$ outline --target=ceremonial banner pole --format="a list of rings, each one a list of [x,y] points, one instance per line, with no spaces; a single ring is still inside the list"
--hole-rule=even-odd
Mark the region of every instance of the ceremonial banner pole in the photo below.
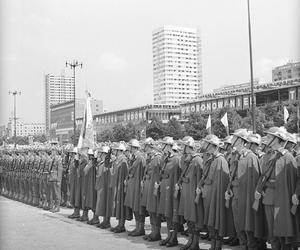
[[[248,23],[249,41],[249,45],[250,63],[250,72],[251,90],[251,104],[252,116],[253,132],[256,133],[256,128],[255,111],[255,99],[254,94],[253,77],[253,66],[252,53],[251,28],[250,11],[250,5],[249,0],[247,0],[248,12]]]

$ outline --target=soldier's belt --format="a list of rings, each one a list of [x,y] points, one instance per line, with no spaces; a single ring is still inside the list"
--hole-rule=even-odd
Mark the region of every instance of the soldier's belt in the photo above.
[[[189,183],[190,181],[191,180],[187,177],[183,177],[181,178],[183,183]]]
[[[205,181],[204,179],[204,184],[209,185],[213,184],[212,183],[212,180],[210,179],[206,179]]]
[[[239,181],[237,180],[233,180],[232,182],[232,186],[238,186],[239,185]]]
[[[169,178],[169,174],[162,174],[161,177],[163,179],[168,179]]]
[[[270,180],[268,181],[267,181],[265,185],[266,187],[274,189],[275,187],[275,180]]]

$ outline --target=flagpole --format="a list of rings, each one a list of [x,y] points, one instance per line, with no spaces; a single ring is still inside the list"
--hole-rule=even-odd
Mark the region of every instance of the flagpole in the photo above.
[[[252,112],[252,116],[253,132],[256,133],[256,127],[255,110],[255,99],[254,94],[253,77],[253,68],[252,51],[252,45],[251,32],[251,28],[250,11],[250,5],[249,0],[247,0],[248,14],[248,24],[249,42],[249,46],[250,64],[250,72],[251,90],[251,102]]]

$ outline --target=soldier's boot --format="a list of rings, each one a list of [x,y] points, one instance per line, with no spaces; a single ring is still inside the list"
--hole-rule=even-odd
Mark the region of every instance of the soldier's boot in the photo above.
[[[134,232],[138,230],[138,221],[137,220],[135,221],[136,225],[134,230],[128,232],[128,236],[130,236],[134,233],[136,233]]]
[[[116,233],[121,233],[126,232],[125,225],[125,220],[122,219],[121,221],[120,219],[118,225],[113,232]]]
[[[148,240],[150,236],[151,237],[153,235],[154,231],[154,226],[155,225],[151,224],[151,232],[149,234],[145,234],[143,237],[144,240]]]
[[[216,250],[216,240],[215,239],[211,239],[211,248],[210,246],[209,250]]]
[[[171,237],[171,233],[169,229],[167,229],[167,238],[163,240],[162,239],[159,243],[160,246],[165,246],[169,241]]]
[[[98,227],[100,227],[102,229],[107,229],[111,227],[110,221],[110,217],[105,217],[102,225]]]
[[[176,246],[178,245],[177,234],[177,230],[173,230],[171,234],[171,236],[170,240],[166,243],[166,247],[171,247]]]
[[[80,217],[80,210],[78,208],[74,208],[74,210],[73,214],[69,215],[68,218],[72,219],[76,219]]]
[[[139,222],[138,225],[138,230],[136,232],[132,233],[131,237],[132,236],[134,237],[138,236],[141,236],[145,235],[144,224],[144,222]]]
[[[190,247],[190,248],[187,249],[189,250],[200,250],[199,245],[199,240],[200,234],[199,236],[200,232],[197,230],[195,230],[194,233],[193,237],[193,241]]]
[[[85,222],[88,221],[88,211],[89,210],[85,209],[84,208],[82,216],[77,219],[77,221]]]
[[[153,234],[149,236],[148,241],[152,242],[161,240],[160,227],[158,226],[154,226],[154,230]]]
[[[236,237],[234,237],[230,243],[227,245],[232,246],[239,246],[240,244],[239,239]],[[266,249],[267,248],[262,248],[262,249]],[[264,246],[266,247],[266,245]]]
[[[59,201],[56,201],[54,205],[50,210],[50,212],[51,212],[55,213],[60,211]]]
[[[222,248],[222,241],[223,240],[219,239],[217,240],[216,241],[216,248],[214,249],[218,250],[221,250]]]
[[[94,214],[92,219],[87,222],[87,224],[91,225],[95,225],[99,223],[99,219],[98,216],[97,216]]]
[[[49,210],[50,208],[48,201],[45,200],[43,204],[43,209],[45,210]]]
[[[41,198],[39,201],[39,205],[38,206],[39,208],[43,208],[43,200]]]
[[[66,204],[67,209],[68,208],[72,208],[73,207],[70,202],[71,201],[67,201]]]
[[[180,248],[180,250],[186,250],[190,248],[193,242],[194,236],[194,234],[190,232],[189,231],[189,236],[188,241],[185,245]]]
[[[208,232],[200,236],[202,238],[200,239],[207,240],[209,239],[209,233]]]

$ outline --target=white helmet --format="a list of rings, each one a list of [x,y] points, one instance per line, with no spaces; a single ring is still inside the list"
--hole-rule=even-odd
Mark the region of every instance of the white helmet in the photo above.
[[[93,149],[88,149],[88,155],[94,155]]]

